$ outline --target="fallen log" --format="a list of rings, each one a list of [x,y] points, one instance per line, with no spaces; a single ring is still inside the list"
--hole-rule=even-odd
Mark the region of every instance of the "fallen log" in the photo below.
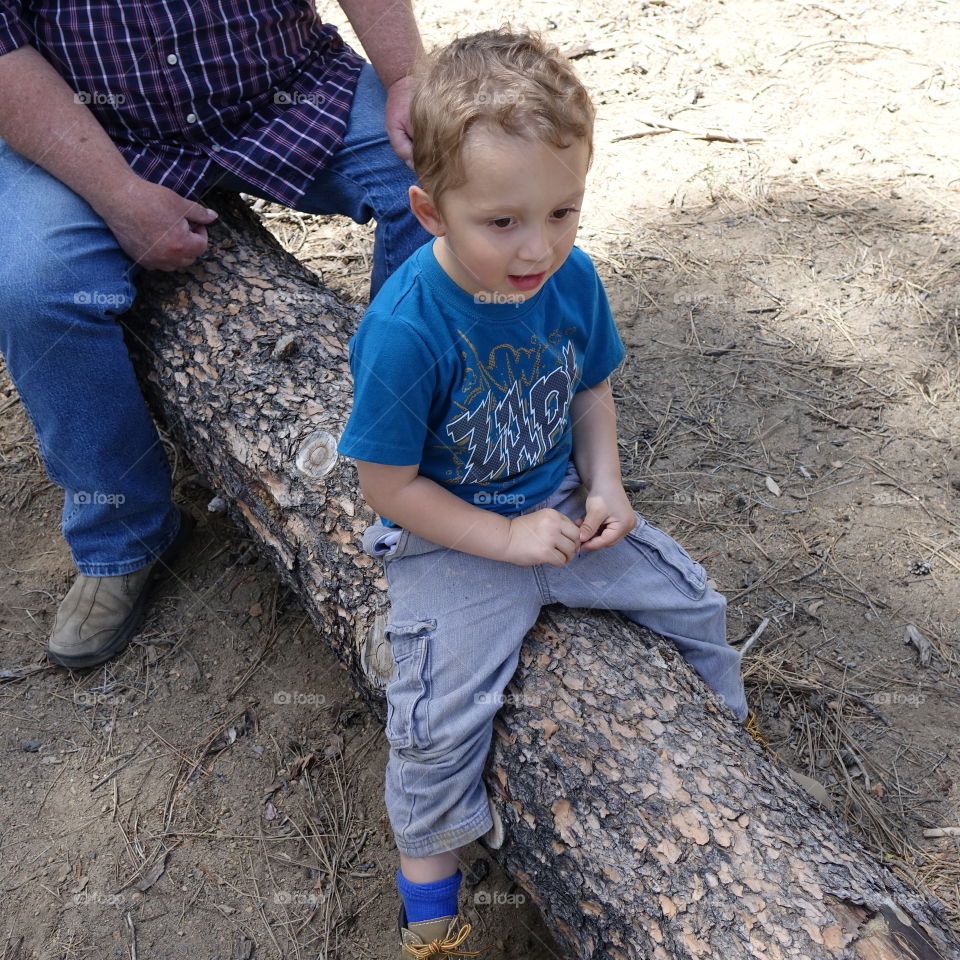
[[[960,940],[939,906],[893,875],[840,824],[816,806],[731,718],[667,643],[613,614],[547,609],[526,641],[520,667],[499,718],[487,780],[506,827],[506,841],[497,854],[509,872],[535,899],[570,956],[619,960],[719,958],[861,958],[960,958]],[[380,565],[361,552],[360,537],[372,515],[359,499],[354,468],[334,451],[352,401],[346,343],[358,319],[358,310],[342,302],[271,238],[238,198],[221,195],[211,201],[222,216],[211,231],[212,250],[188,272],[144,275],[137,308],[128,315],[129,338],[147,393],[178,441],[297,595],[375,713],[383,714],[385,583]]]

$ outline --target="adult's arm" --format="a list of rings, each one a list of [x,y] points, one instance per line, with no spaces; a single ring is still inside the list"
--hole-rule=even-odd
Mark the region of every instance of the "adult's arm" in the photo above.
[[[340,5],[351,24],[388,94],[385,116],[385,126],[392,145],[399,157],[412,167],[412,143],[409,122],[409,110],[414,88],[413,72],[423,53],[422,43],[410,0],[339,0]]]
[[[170,270],[189,265],[203,252],[208,241],[203,225],[216,219],[216,213],[182,197],[170,189],[144,180],[132,170],[92,112],[75,98],[74,91],[38,51],[28,44],[0,56],[0,136],[11,148],[39,166],[80,195],[104,219],[127,254],[145,267]]]

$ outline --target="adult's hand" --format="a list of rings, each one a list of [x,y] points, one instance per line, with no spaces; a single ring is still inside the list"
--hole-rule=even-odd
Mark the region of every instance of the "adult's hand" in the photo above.
[[[410,108],[416,83],[412,76],[404,76],[392,83],[387,92],[387,101],[385,111],[385,128],[394,151],[413,170],[412,133],[410,122]]]
[[[423,50],[412,7],[412,0],[338,0],[387,92],[384,122],[391,145],[399,157],[412,169],[412,143],[409,122],[409,110],[415,84],[412,75],[422,55]]]
[[[205,251],[208,241],[206,226],[218,217],[216,212],[184,198],[169,188],[136,177],[118,190],[108,205],[99,211],[127,255],[145,268],[170,271],[189,266]]]
[[[216,219],[216,213],[187,200],[170,189],[147,182],[133,172],[88,106],[78,102],[73,90],[37,50],[28,44],[0,57],[0,134],[11,148],[43,168],[89,202],[92,208],[105,220],[126,253],[147,268],[171,270],[189,265],[207,248],[205,225]]]

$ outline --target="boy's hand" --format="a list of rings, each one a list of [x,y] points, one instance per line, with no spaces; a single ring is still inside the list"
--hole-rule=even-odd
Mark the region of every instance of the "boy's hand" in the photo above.
[[[579,547],[585,550],[594,550],[611,546],[625,537],[636,526],[636,517],[622,486],[618,484],[605,490],[597,489],[589,491],[586,500],[586,514],[579,522]]]
[[[542,509],[530,514],[521,515],[510,520],[509,536],[503,560],[518,565],[526,566],[544,563],[555,566],[562,566],[568,562],[580,547],[579,531],[577,525],[562,513],[553,509]]]

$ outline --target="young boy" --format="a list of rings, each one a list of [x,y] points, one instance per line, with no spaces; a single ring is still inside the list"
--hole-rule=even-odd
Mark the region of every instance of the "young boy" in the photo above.
[[[475,956],[464,947],[471,929],[458,918],[458,849],[491,830],[493,820],[481,776],[491,741],[492,720],[518,662],[520,646],[544,604],[615,609],[672,641],[740,721],[747,716],[738,655],[725,641],[725,600],[707,586],[705,572],[673,540],[634,513],[621,483],[612,395],[607,379],[625,354],[600,281],[589,258],[574,245],[592,147],[593,106],[568,63],[534,36],[495,30],[453,42],[434,57],[422,79],[411,113],[417,186],[410,188],[411,209],[435,240],[415,253],[376,296],[350,345],[356,401],[338,450],[356,460],[364,498],[385,519],[367,531],[365,548],[384,557],[392,613],[387,633],[396,667],[388,691],[386,802],[400,855],[401,956]]]

